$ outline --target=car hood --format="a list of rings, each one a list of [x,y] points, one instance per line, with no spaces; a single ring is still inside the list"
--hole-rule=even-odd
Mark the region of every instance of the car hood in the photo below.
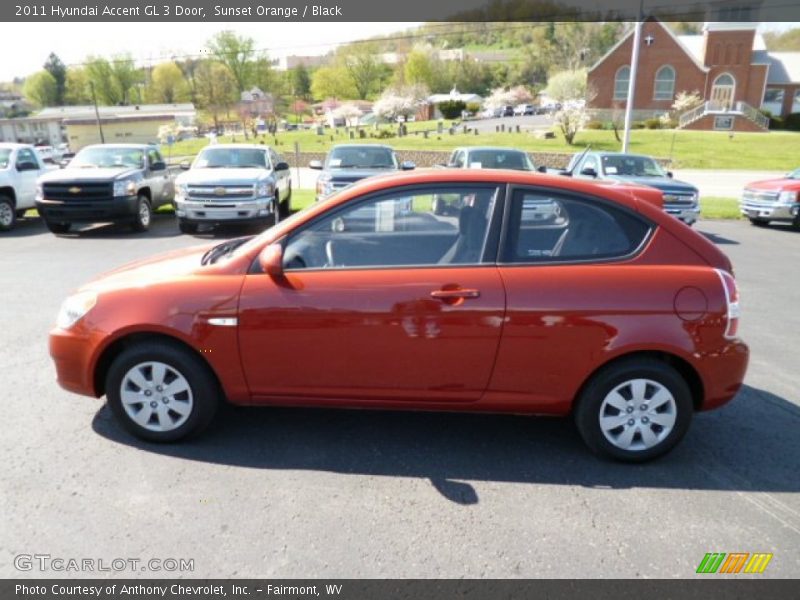
[[[746,184],[745,189],[779,191],[800,191],[800,179],[777,178],[777,179],[762,180]]]
[[[395,171],[395,169],[387,169],[329,169],[323,172],[333,181],[346,182],[354,182],[371,176],[387,174]]]
[[[102,274],[82,287],[81,290],[93,290],[99,292],[135,287],[146,287],[164,281],[191,275],[201,268],[201,259],[205,252],[220,242],[216,241],[213,243],[205,244],[159,254],[126,264],[111,271]]]
[[[661,177],[641,177],[629,176],[609,175],[608,178],[617,181],[622,181],[656,188],[668,193],[697,193],[697,188],[690,184],[669,178]]]
[[[140,173],[141,169],[135,169],[126,167],[104,168],[68,168],[50,171],[42,175],[40,180],[41,182],[62,181],[108,181],[129,175]]]
[[[264,168],[220,168],[204,169],[192,169],[179,175],[176,180],[177,184],[193,185],[214,184],[223,185],[228,184],[251,183],[267,176],[272,172]]]

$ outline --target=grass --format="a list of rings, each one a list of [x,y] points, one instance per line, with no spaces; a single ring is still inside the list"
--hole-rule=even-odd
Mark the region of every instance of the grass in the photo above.
[[[739,208],[739,201],[737,198],[723,197],[701,197],[700,200],[702,218],[711,219],[738,219],[742,218]]]
[[[293,211],[297,210],[301,210],[315,202],[315,190],[311,189],[293,189],[292,192],[291,207]]]
[[[630,151],[672,160],[672,168],[770,170],[787,171],[797,167],[800,162],[800,132],[743,133],[705,132],[677,130],[645,130],[631,131]],[[436,134],[437,121],[408,123],[409,136],[383,139],[367,138],[358,142],[388,144],[399,150],[430,150],[449,151],[461,145],[501,145],[539,152],[574,153],[582,150],[589,144],[594,150],[619,151],[621,147],[610,130],[587,130],[579,132],[572,146],[568,145],[559,133],[555,139],[540,139],[531,133],[491,132],[477,135],[458,133],[450,136],[446,128],[443,134]],[[300,152],[325,152],[335,143],[351,142],[343,127],[337,130],[325,129],[325,135],[318,136],[315,130],[280,132],[275,136],[259,136],[258,142],[273,145],[280,153],[291,154],[297,142]],[[207,139],[193,139],[176,143],[171,149],[170,156],[193,156],[207,144]],[[433,130],[426,139],[420,134],[413,134],[424,129]],[[381,130],[396,131],[396,126],[382,125]],[[233,141],[230,136],[221,136],[219,142]],[[243,142],[243,136],[237,136],[236,141]],[[369,126],[367,132],[375,132]]]

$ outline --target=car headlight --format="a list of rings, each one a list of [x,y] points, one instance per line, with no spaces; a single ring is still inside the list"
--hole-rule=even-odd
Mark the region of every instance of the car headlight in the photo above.
[[[113,197],[122,197],[131,196],[136,194],[136,184],[133,180],[129,179],[122,179],[114,182],[113,193]]]
[[[176,191],[178,196],[188,197],[189,193],[188,192],[188,185],[186,184],[177,184],[176,187]]]
[[[318,178],[316,188],[317,194],[321,196],[325,196],[331,193],[333,188],[330,176],[323,175]]]
[[[43,186],[41,183],[37,183],[35,193],[35,200],[40,201],[44,199],[43,190]]]
[[[692,203],[696,203],[698,200],[699,195],[698,192],[693,192],[695,193],[691,194],[690,199]]]
[[[84,291],[76,294],[66,299],[61,306],[57,319],[57,326],[62,329],[69,329],[88,313],[96,304],[97,300],[97,293],[92,291]]]
[[[270,181],[264,181],[256,184],[256,197],[262,198],[263,197],[270,197],[274,195],[274,184]]]
[[[790,205],[798,202],[798,192],[794,191],[783,191],[779,193],[778,199],[778,203]]]

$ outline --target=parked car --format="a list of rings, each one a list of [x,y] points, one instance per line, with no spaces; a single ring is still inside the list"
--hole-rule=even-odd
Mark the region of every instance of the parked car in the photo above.
[[[519,171],[439,169],[367,179],[253,237],[180,250],[125,266],[79,289],[65,301],[49,341],[60,385],[72,392],[106,398],[119,423],[140,438],[168,443],[197,433],[212,421],[217,406],[225,399],[234,404],[413,409],[572,415],[585,442],[596,452],[622,460],[643,461],[665,454],[684,436],[695,411],[717,408],[731,400],[742,386],[749,348],[737,337],[739,296],[729,260],[713,243],[641,199],[658,192],[647,187],[610,185]],[[542,199],[559,203],[563,217],[557,227],[526,218],[525,203]],[[430,198],[441,193],[463,196],[458,216],[435,216]],[[374,216],[370,228],[340,231],[338,221],[366,210]],[[410,202],[413,211],[398,211],[393,206]]]
[[[14,228],[17,218],[22,217],[27,210],[34,207],[36,194],[36,180],[49,169],[31,144],[0,143],[0,231],[7,231]]]
[[[514,116],[514,107],[511,105],[506,105],[501,108],[501,116],[503,117],[507,117]]]
[[[663,207],[665,211],[690,226],[696,222],[700,214],[698,189],[693,185],[673,179],[672,173],[663,169],[653,158],[642,155],[592,151],[575,154],[566,172],[574,177],[596,180],[600,179],[629,182],[653,187],[663,192]]]
[[[758,181],[746,184],[740,204],[742,215],[749,219],[752,224],[759,226],[767,226],[771,221],[791,223],[796,229],[800,229],[800,168],[788,173],[784,178]]]
[[[519,116],[536,115],[536,109],[533,104],[519,104],[514,109],[514,114]]]
[[[81,149],[65,168],[47,173],[39,179],[36,191],[36,207],[51,232],[58,234],[67,233],[74,222],[115,222],[128,223],[134,231],[141,232],[148,230],[151,223],[153,211],[162,206],[172,204],[174,197],[174,179],[160,153],[154,146],[142,144],[110,144],[106,145],[91,145]]]
[[[389,146],[369,144],[341,144],[333,147],[326,157],[324,163],[318,160],[314,160],[309,163],[309,168],[323,171],[317,179],[316,190],[316,201],[322,200],[357,181],[369,177],[388,173],[399,170],[412,170],[416,166],[411,162],[400,162],[394,150]]]
[[[292,190],[289,165],[269,146],[245,144],[217,144],[203,149],[192,163],[184,162],[180,167],[186,171],[177,177],[175,202],[179,228],[184,233],[195,233],[200,225],[238,224],[274,224],[278,219],[290,215]]]
[[[482,111],[481,116],[484,118],[498,118],[502,116],[503,111],[503,107],[496,107],[494,108],[488,108]]]

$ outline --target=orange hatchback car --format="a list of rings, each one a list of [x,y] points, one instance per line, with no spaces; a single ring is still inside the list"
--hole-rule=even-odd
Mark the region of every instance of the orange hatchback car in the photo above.
[[[731,400],[740,388],[748,361],[748,347],[737,338],[738,293],[728,258],[707,239],[661,211],[657,190],[617,184],[606,185],[519,171],[432,171],[391,175],[363,181],[295,215],[258,236],[179,251],[128,265],[88,284],[64,302],[49,345],[63,388],[94,397],[106,396],[115,416],[131,433],[149,440],[171,442],[199,432],[212,421],[218,403],[496,412],[545,415],[573,415],[581,435],[592,451],[621,460],[644,461],[666,453],[686,434],[694,411],[713,409]],[[433,211],[445,202],[452,210]]]

